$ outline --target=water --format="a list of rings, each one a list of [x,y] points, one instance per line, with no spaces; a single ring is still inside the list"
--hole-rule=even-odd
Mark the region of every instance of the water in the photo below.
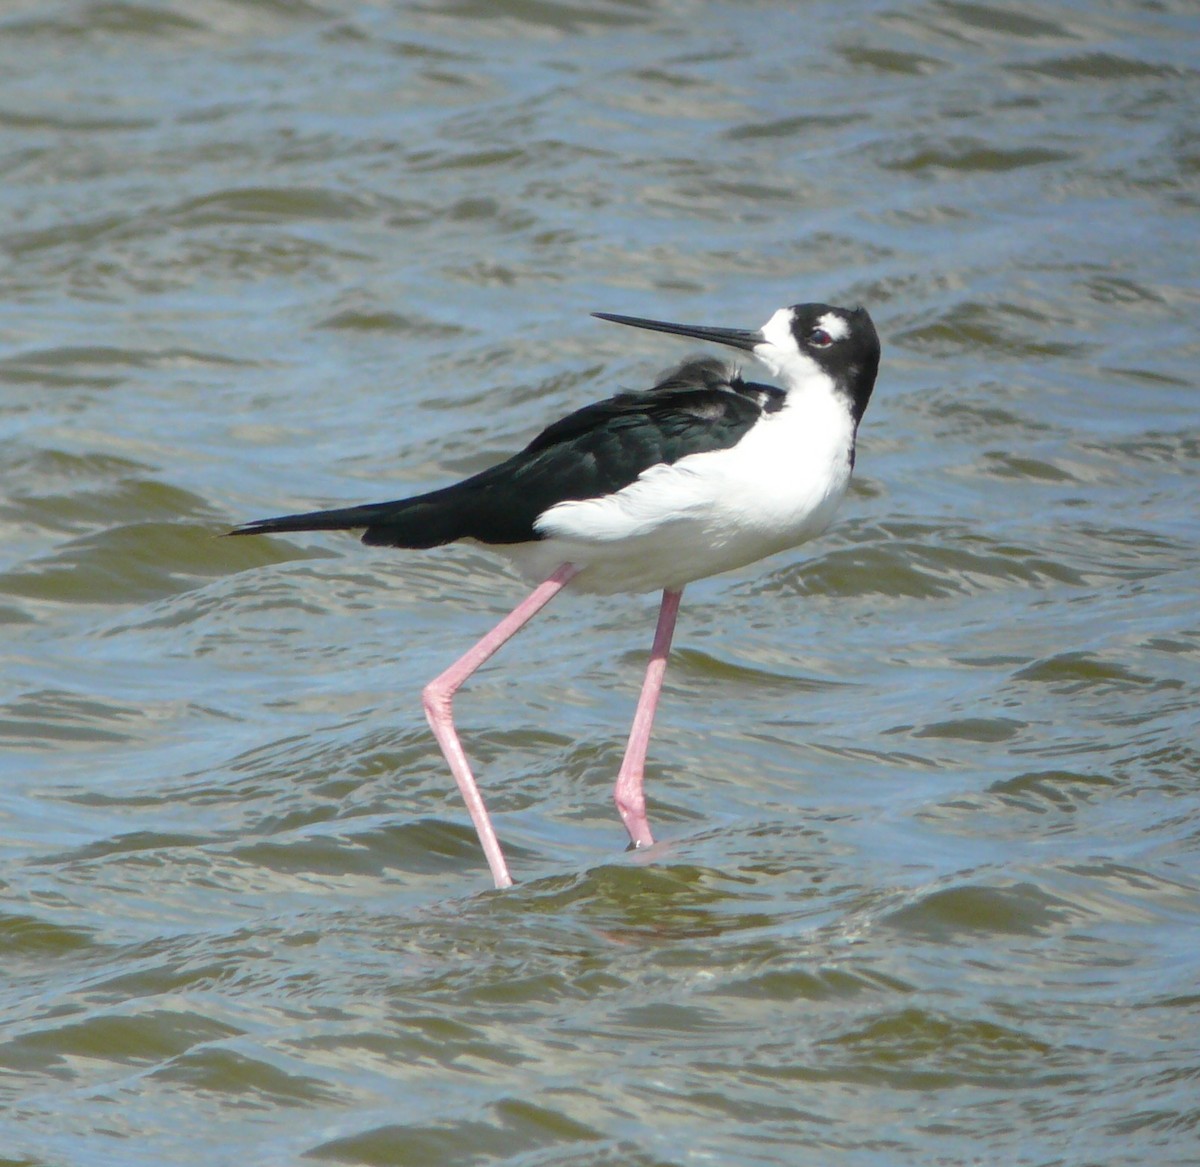
[[[425,4],[216,0],[156,4],[10,1],[0,16],[0,459],[2,467],[0,1162],[27,1164],[794,1165],[1193,1163],[1197,1158],[1200,583],[1196,502],[1198,23],[1193,4],[1090,0],[1065,5],[530,2]],[[215,540],[235,520],[440,486],[511,451],[559,413],[653,376],[688,346],[591,321],[592,309],[754,327],[779,305],[812,298],[868,305],[885,341],[882,376],[862,431],[856,485],[833,532],[801,552],[688,588],[647,779],[659,846],[631,856],[608,798],[653,627],[655,597],[559,600],[463,693],[459,714],[519,886],[497,894],[419,710],[419,688],[518,599],[521,587],[482,551],[388,555],[341,537]]]

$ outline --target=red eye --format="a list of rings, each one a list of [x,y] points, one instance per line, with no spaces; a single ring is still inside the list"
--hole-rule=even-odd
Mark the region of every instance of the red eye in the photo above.
[[[817,328],[810,333],[809,342],[813,347],[824,348],[830,346],[833,342],[831,335],[823,329]]]

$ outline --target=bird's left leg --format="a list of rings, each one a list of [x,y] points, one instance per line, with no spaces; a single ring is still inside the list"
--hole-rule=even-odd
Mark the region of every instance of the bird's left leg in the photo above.
[[[655,713],[662,685],[682,594],[682,589],[664,591],[654,640],[626,751],[614,790],[614,801],[635,847],[650,846],[653,841],[646,814],[643,784],[644,766]]]
[[[468,678],[578,574],[579,568],[565,562],[494,628],[457,661],[424,688],[423,701],[426,717],[457,783],[475,827],[497,888],[512,887],[513,881],[485,805],[471,771],[469,762],[453,724],[452,701],[457,690]]]

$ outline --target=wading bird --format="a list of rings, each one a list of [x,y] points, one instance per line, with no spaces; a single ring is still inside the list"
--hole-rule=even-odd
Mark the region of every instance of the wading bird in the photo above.
[[[708,341],[748,352],[766,367],[778,385],[746,381],[737,367],[710,357],[688,359],[648,391],[625,392],[581,409],[554,423],[508,460],[451,486],[406,499],[264,519],[238,526],[230,534],[247,535],[319,530],[364,529],[364,544],[418,549],[471,540],[506,555],[536,587],[508,616],[422,691],[426,716],[464,798],[498,889],[514,882],[453,723],[451,701],[462,683],[568,584],[576,591],[599,593],[662,591],[661,607],[647,671],[613,798],[635,848],[652,844],[642,783],[645,757],[684,585],[797,546],[825,530],[847,488],[854,464],[856,432],[874,387],[880,355],[878,335],[867,311],[809,302],[780,309],[758,330],[692,326],[597,312],[606,321]]]

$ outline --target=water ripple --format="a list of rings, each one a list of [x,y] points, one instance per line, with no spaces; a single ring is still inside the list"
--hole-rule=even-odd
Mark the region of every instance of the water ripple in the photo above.
[[[1195,508],[1195,22],[1182,6],[1083,2],[1059,11],[950,0],[908,6],[662,5],[590,0],[375,4],[246,0],[48,5],[25,0],[0,14],[0,286],[1,823],[0,1054],[7,1158],[28,1163],[492,1163],[662,1167],[696,1159],[770,1167],[808,1162],[1189,1164],[1195,1159],[1197,843],[1200,541]],[[245,541],[217,537],[244,517],[435,488],[509,454],[555,416],[620,388],[640,388],[687,347],[589,320],[598,309],[753,327],[782,303],[864,302],[885,338],[881,380],[859,435],[855,489],[826,537],[740,574],[689,586],[647,771],[655,846],[630,853],[610,798],[653,627],[655,597],[559,598],[458,695],[462,735],[521,883],[491,891],[471,825],[420,714],[420,689],[514,604],[521,585],[480,548],[407,556],[327,535]]]

